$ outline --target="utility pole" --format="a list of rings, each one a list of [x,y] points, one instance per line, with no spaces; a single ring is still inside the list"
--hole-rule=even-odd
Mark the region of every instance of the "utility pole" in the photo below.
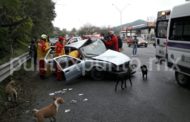
[[[113,3],[112,2],[112,6],[114,6],[119,13],[120,17],[120,31],[121,33],[123,28],[122,21],[122,14],[125,9],[128,5],[129,5],[131,4],[127,4],[121,9],[116,5]]]
[[[121,32],[122,30],[122,14],[123,10],[119,9],[115,4],[112,4],[116,9],[119,13],[120,15],[120,27],[121,25],[120,30]]]

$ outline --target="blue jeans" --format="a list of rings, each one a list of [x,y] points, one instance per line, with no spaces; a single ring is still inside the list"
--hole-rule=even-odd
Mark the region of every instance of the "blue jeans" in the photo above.
[[[136,55],[137,53],[137,45],[134,45],[133,48],[133,55]]]

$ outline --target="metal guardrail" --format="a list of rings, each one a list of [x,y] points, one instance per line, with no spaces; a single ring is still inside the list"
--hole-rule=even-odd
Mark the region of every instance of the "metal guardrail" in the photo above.
[[[2,65],[0,65],[0,82],[1,82],[5,79],[12,74],[13,74],[13,72],[17,70],[17,69],[21,67],[21,65],[27,61],[29,59],[30,59],[29,53],[28,52],[23,54],[22,55],[17,57],[6,63]]]

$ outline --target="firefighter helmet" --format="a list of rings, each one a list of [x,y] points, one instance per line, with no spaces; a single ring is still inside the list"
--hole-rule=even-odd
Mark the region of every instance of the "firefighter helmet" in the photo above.
[[[42,34],[41,37],[42,39],[46,39],[47,37],[47,35],[46,34]]]

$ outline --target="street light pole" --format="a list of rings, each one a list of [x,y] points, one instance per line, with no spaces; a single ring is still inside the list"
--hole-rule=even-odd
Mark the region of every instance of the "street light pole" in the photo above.
[[[116,7],[118,6],[112,3],[112,7],[113,5],[119,13],[120,15],[120,30],[122,33],[122,27],[123,29],[122,22],[122,14],[125,9],[125,8],[128,7],[126,6],[131,4],[127,4],[121,9],[118,7]]]
[[[112,4],[116,9],[119,13],[120,15],[120,27],[121,25],[120,29],[121,29],[120,31],[122,31],[122,15],[122,10],[118,8],[115,4]]]

